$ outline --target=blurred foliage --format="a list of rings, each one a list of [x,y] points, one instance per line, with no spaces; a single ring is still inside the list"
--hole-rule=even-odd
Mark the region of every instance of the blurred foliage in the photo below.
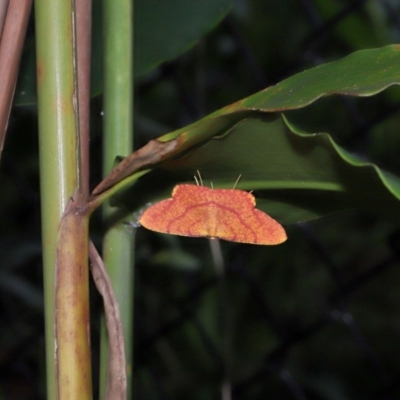
[[[227,306],[223,300],[221,283],[216,274],[207,240],[171,237],[137,229],[137,292],[135,318],[136,349],[135,353],[136,399],[220,399],[222,377],[229,371],[234,399],[295,399],[303,400],[398,399],[400,394],[399,284],[400,235],[397,229],[389,223],[362,211],[347,211],[333,214],[307,224],[287,226],[289,241],[282,246],[267,247],[222,243],[226,272]],[[190,51],[137,79],[136,136],[138,147],[153,138],[181,127],[207,114],[312,66],[338,59],[360,49],[396,43],[400,38],[400,6],[397,1],[251,0],[238,0],[226,19]],[[33,105],[13,108],[1,165],[0,230],[0,399],[44,399],[43,319],[41,306],[40,223],[36,109]],[[346,149],[400,176],[400,142],[398,133],[400,88],[394,87],[369,98],[334,97],[323,99],[304,109],[290,112],[288,116],[308,132],[328,132]],[[94,186],[100,177],[101,139],[101,101],[99,97],[92,100],[92,181]],[[91,229],[95,236],[101,235],[101,222],[95,213]],[[93,320],[97,318],[99,301],[93,293]],[[95,322],[92,341],[97,344],[98,326]],[[232,344],[228,353],[224,349],[225,338]],[[213,176],[203,176],[208,182]]]
[[[194,8],[191,3],[181,0],[160,3],[156,0],[135,0],[135,38],[137,42],[135,46],[134,65],[134,72],[136,77],[143,75],[157,67],[163,62],[175,58],[195,45],[205,33],[215,27],[226,15],[230,10],[232,5],[230,0],[200,0]],[[33,35],[28,36],[24,46],[18,82],[15,93],[14,103],[20,105],[30,105],[36,103],[35,41]],[[93,96],[101,94],[102,90],[103,60],[103,33],[102,29],[103,17],[102,2],[93,2],[92,20],[91,79],[91,91]]]

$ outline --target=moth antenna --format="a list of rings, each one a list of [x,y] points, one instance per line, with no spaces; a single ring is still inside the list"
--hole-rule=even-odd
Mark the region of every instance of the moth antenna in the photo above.
[[[235,189],[238,183],[241,178],[242,174],[240,174],[234,184],[233,189]]]
[[[199,186],[199,182],[196,176],[193,176],[197,186]]]
[[[200,170],[197,170],[197,174],[199,179],[200,185],[203,186],[203,183],[201,175],[199,171]]]

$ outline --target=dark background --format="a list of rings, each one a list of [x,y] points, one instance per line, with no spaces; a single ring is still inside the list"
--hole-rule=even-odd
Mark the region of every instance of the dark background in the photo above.
[[[348,399],[386,400],[400,398],[400,231],[389,222],[357,210],[349,210],[287,228],[289,239],[283,246],[267,247],[221,242],[227,274],[223,280],[217,278],[207,240],[165,236],[138,229],[136,257],[135,340],[135,399],[221,399],[221,380],[228,375],[233,399],[343,400]],[[183,126],[215,110],[315,65],[338,59],[355,51],[400,42],[400,2],[395,0],[346,1],[331,0],[240,0],[222,23],[186,54],[137,80],[135,144],[137,148],[155,137]],[[37,129],[37,109],[32,105],[13,107],[0,170],[0,399],[45,399],[45,379]],[[289,115],[310,132],[329,132],[341,146],[400,176],[399,89],[395,87],[369,98],[327,98]],[[92,100],[92,185],[100,180],[101,144],[101,95]],[[93,289],[93,359],[97,363],[100,302]],[[99,217],[94,215],[92,234],[96,238],[102,237]],[[35,35],[32,23],[27,36]]]

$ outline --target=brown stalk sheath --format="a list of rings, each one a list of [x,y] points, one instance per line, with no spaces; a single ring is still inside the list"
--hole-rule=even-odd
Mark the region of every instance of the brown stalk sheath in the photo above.
[[[4,1],[0,2],[0,41],[3,30],[5,20],[8,7],[9,3],[9,0],[2,0]]]
[[[90,370],[90,340],[88,278],[88,216],[82,214],[74,208],[71,200],[67,212],[63,215],[58,234],[56,284],[56,314],[55,318],[56,356],[56,370],[58,385],[57,399],[77,399],[76,394],[80,392],[80,399],[86,399],[91,398],[91,376],[84,375]]]
[[[127,396],[127,377],[123,328],[117,300],[109,277],[107,271],[101,258],[92,242],[90,242],[89,249],[89,253],[91,261],[91,268],[93,279],[99,292],[103,298],[104,307],[108,338],[107,380],[104,400],[126,400]]]
[[[0,44],[0,75],[1,79],[0,92],[0,158],[3,149],[8,120],[15,88],[18,72],[18,68],[22,51],[32,0],[10,0]]]

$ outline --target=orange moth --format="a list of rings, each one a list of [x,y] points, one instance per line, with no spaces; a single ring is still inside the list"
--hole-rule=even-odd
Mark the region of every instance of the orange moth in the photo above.
[[[265,213],[255,208],[255,198],[251,193],[236,189],[215,189],[198,185],[182,184],[174,187],[172,194],[172,198],[161,201],[149,207],[141,216],[139,220],[140,224],[149,230],[182,236],[216,238],[237,242],[264,245],[275,245],[284,242],[287,238],[284,228],[275,220]]]

